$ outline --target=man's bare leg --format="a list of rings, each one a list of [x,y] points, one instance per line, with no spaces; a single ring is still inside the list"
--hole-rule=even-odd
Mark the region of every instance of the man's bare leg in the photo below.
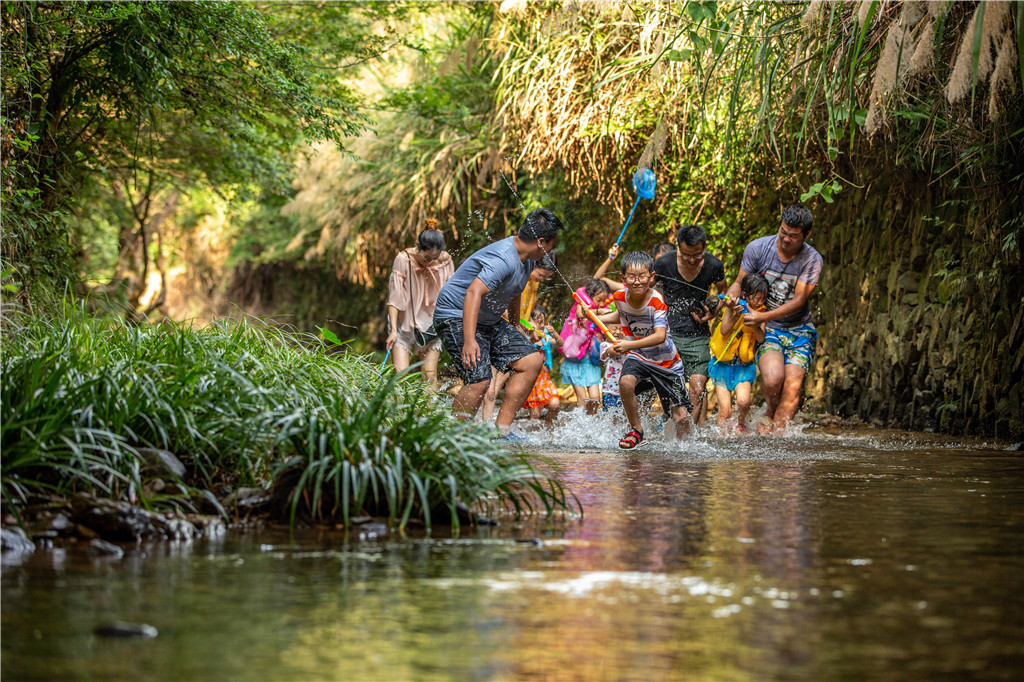
[[[490,381],[482,381],[472,384],[464,384],[456,396],[453,403],[453,414],[459,419],[463,421],[469,421],[474,417],[482,401]]]
[[[544,361],[544,355],[537,353],[532,353],[510,364],[512,373],[505,387],[505,397],[499,410],[496,423],[499,429],[504,432],[508,430],[516,414],[529,395],[536,380]]]

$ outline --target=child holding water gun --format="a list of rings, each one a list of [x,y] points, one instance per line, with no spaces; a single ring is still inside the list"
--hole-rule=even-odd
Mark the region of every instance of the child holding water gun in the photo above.
[[[630,252],[623,257],[620,268],[626,289],[615,293],[614,300],[618,311],[601,317],[605,324],[621,323],[626,340],[615,343],[609,351],[610,355],[624,358],[619,384],[622,403],[631,429],[618,441],[621,449],[633,449],[645,443],[637,395],[652,389],[657,392],[664,408],[675,424],[676,437],[680,438],[691,429],[690,413],[693,409],[686,386],[686,377],[683,363],[668,332],[668,309],[661,295],[652,288],[654,281],[654,260],[646,252]]]
[[[534,386],[524,405],[530,412],[531,419],[540,420],[542,408],[547,407],[545,425],[550,428],[560,409],[560,401],[557,389],[550,376],[553,361],[552,350],[561,346],[562,341],[552,326],[546,324],[546,309],[538,303],[531,314],[529,331],[531,340],[545,354],[545,360]]]
[[[596,414],[601,402],[600,386],[602,377],[600,365],[591,358],[591,347],[596,332],[595,327],[586,314],[587,306],[599,315],[611,312],[608,303],[611,293],[608,286],[600,280],[593,279],[584,287],[576,290],[577,300],[564,323],[561,333],[562,344],[558,351],[566,358],[561,365],[562,380],[572,385],[577,398],[577,405],[584,405],[588,414]]]
[[[737,406],[737,430],[743,433],[751,399],[751,388],[757,374],[755,360],[757,347],[765,340],[765,322],[750,326],[743,323],[743,315],[752,310],[763,310],[769,287],[766,277],[757,273],[750,273],[741,282],[741,301],[725,298],[724,317],[711,336],[710,345],[712,356],[709,366],[709,376],[714,382],[718,404],[717,424],[721,428],[731,415],[732,394],[735,390]]]

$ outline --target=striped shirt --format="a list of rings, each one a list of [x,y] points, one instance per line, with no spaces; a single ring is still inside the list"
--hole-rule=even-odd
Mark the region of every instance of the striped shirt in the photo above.
[[[684,366],[672,340],[668,333],[668,309],[661,294],[652,288],[648,292],[646,301],[638,308],[631,306],[627,299],[627,290],[616,291],[613,298],[617,307],[624,334],[628,340],[638,340],[649,336],[659,327],[666,329],[665,339],[660,345],[628,351],[627,356],[674,374],[685,376]]]

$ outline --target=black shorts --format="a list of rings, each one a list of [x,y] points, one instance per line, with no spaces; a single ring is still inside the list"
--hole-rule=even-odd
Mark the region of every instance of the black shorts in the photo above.
[[[627,357],[623,364],[620,378],[630,374],[638,379],[635,390],[638,395],[652,389],[656,390],[666,414],[673,406],[681,406],[692,412],[693,406],[689,399],[685,376],[677,375],[631,357]]]
[[[454,366],[465,384],[472,384],[491,380],[491,366],[500,372],[509,372],[511,364],[522,358],[539,351],[514,325],[503,319],[493,325],[477,325],[475,337],[480,349],[481,357],[475,368],[471,369],[464,367],[461,356],[464,344],[464,335],[463,320],[459,318],[448,318],[434,321],[435,328],[441,338]]]

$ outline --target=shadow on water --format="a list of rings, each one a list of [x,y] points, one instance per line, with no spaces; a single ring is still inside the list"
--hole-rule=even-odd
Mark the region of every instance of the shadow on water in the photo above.
[[[273,529],[234,534],[219,543],[145,545],[129,548],[123,561],[91,559],[73,547],[4,560],[2,610],[4,670],[13,679],[417,679],[553,677],[575,679],[919,679],[939,676],[1015,678],[1024,664],[1024,481],[1021,455],[987,443],[896,432],[808,429],[785,439],[720,437],[711,429],[676,442],[657,441],[636,453],[612,450],[619,434],[601,420],[570,414],[565,425],[551,435],[537,434],[534,446],[585,505],[584,518],[505,519],[501,527],[470,530],[457,538],[395,538],[351,543],[334,531],[305,531],[293,537]],[[157,639],[116,641],[96,638],[95,626],[110,619],[150,623],[160,631]]]

